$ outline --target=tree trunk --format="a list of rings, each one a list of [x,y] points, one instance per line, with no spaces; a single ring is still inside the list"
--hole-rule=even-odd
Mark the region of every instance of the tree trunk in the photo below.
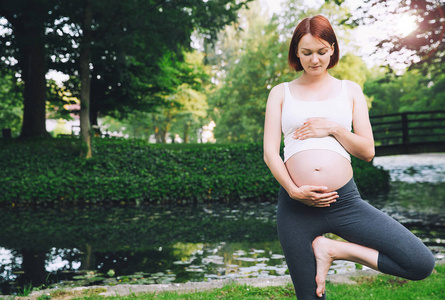
[[[183,137],[183,142],[185,143],[189,143],[189,124],[187,121],[184,126]]]
[[[169,134],[171,125],[172,117],[170,113],[167,113],[166,117],[165,115],[165,120],[162,125],[163,125],[161,130],[162,136],[162,141],[163,143],[167,143],[167,139]],[[173,135],[172,140],[174,140],[174,136]]]
[[[82,250],[83,254],[81,258],[81,263],[80,270],[91,270],[93,267],[94,269],[95,261],[95,257],[91,245],[87,243]]]
[[[45,60],[45,44],[44,40],[45,36],[44,18],[35,18],[35,11],[39,11],[42,17],[46,12],[42,10],[39,4],[31,0],[23,13],[21,20],[11,20],[14,27],[14,33],[17,38],[20,54],[20,59],[19,64],[22,71],[22,79],[24,82],[24,106],[23,121],[20,138],[40,137],[41,136],[48,137],[49,135],[46,129],[46,80],[45,76],[47,70]]]
[[[154,131],[156,143],[161,143],[160,132],[159,133],[159,128],[158,126],[154,126]]]
[[[167,139],[169,134],[170,128],[170,121],[168,121],[162,129],[161,131],[162,135],[162,137],[161,135],[162,141],[163,143],[167,143]],[[174,136],[173,135],[172,140],[174,140]]]
[[[39,251],[23,249],[21,252],[23,260],[22,265],[22,270],[24,273],[19,279],[19,281],[22,285],[32,283],[34,287],[39,285],[44,284],[47,277],[47,273],[45,268],[46,254],[48,254],[44,251]]]
[[[81,100],[80,117],[81,137],[83,141],[84,145],[82,156],[86,158],[92,158],[92,149],[91,142],[92,136],[89,112],[90,108],[90,87],[91,83],[89,66],[91,61],[91,45],[92,35],[91,31],[92,21],[92,7],[91,0],[84,0],[84,7],[82,27],[83,35],[80,47],[80,58],[79,56],[80,64],[81,88],[81,92],[80,96]]]
[[[95,74],[93,69],[90,75],[91,80],[90,83],[90,108],[89,112],[90,120],[90,124],[94,126],[94,125],[98,125],[99,111],[100,107],[100,103],[98,103],[97,99],[100,99],[102,91],[98,88],[99,83],[98,79],[94,79],[97,74]]]
[[[44,49],[43,45],[32,45],[26,52],[27,60],[25,63],[27,71],[23,72],[25,85],[24,86],[24,105],[23,122],[20,137],[27,138],[31,137],[48,136],[48,132],[46,130],[46,79],[45,77],[46,71],[44,59]]]
[[[167,142],[167,136],[168,132],[164,129],[166,128],[162,128],[160,131],[160,142],[164,144]]]
[[[95,98],[94,97],[94,94],[90,93],[90,106],[89,112],[90,124],[94,126],[95,125],[99,125],[98,123],[99,113],[97,105],[95,105],[92,101],[91,97]]]

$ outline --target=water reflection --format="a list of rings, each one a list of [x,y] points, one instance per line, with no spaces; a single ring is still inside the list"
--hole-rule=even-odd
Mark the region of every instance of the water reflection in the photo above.
[[[373,199],[368,199],[372,204],[397,220],[413,232],[432,250],[435,255],[436,259],[445,259],[445,253],[445,153],[431,153],[429,154],[399,155],[400,156],[377,157],[373,160],[375,165],[379,165],[390,171],[391,181],[389,192]]]
[[[1,260],[0,273],[0,286],[3,294],[15,293],[17,286],[23,286],[32,282],[33,286],[66,285],[70,286],[87,284],[128,282],[135,283],[154,283],[198,281],[227,276],[257,276],[254,268],[258,268],[258,276],[269,274],[274,276],[280,272],[285,260],[278,261],[276,257],[280,254],[280,247],[276,239],[275,220],[275,205],[270,203],[244,203],[235,205],[216,204],[193,207],[118,207],[78,209],[49,209],[41,208],[37,210],[1,209],[0,218],[7,224],[0,237]],[[247,253],[242,258],[254,259],[255,263],[240,259],[241,250]],[[264,251],[264,256],[259,256],[260,251]]]
[[[0,209],[0,218],[5,225],[0,236],[0,286],[2,294],[17,293],[17,287],[26,285],[63,287],[99,284],[112,284],[127,283],[142,284],[214,280],[228,278],[284,276],[287,269],[277,237],[275,217],[276,203],[250,203],[226,204],[208,204],[191,207],[99,207],[83,209]],[[445,155],[435,155],[431,157],[418,156],[405,158],[376,158],[376,163],[391,170],[392,183],[390,193],[366,200],[398,220],[420,237],[429,247],[438,259],[445,258]],[[345,273],[356,268],[356,264],[339,261],[331,268],[330,273]]]
[[[410,183],[421,183],[425,182],[436,183],[445,183],[445,153],[430,153],[428,154],[417,154],[390,156],[378,157],[374,158],[374,164],[379,165],[390,171],[391,181],[398,181]]]
[[[228,243],[224,242],[217,244],[203,246],[202,249],[195,252],[189,257],[184,260],[174,262],[174,264],[183,265],[186,272],[198,273],[194,279],[205,280],[233,278],[260,277],[266,277],[283,276],[287,269],[278,240],[270,243],[255,243],[248,245],[251,247],[247,248],[245,243]]]
[[[86,286],[94,284],[114,284],[123,283],[146,284],[196,281],[208,281],[216,279],[256,277],[271,277],[284,275],[287,269],[278,241],[267,243],[229,243],[225,242],[205,244],[201,243],[177,243],[170,247],[162,247],[140,251],[105,253],[94,253],[95,268],[85,269],[82,264],[86,255],[77,249],[51,249],[47,255],[46,263],[42,264],[40,258],[32,265],[34,269],[40,271],[39,278],[45,275],[45,281],[39,281],[38,286],[42,284],[63,287]],[[2,257],[2,266],[6,267],[1,276],[5,279],[16,282],[12,284],[3,283],[2,293],[15,292],[14,285],[27,282],[36,282],[36,274],[26,274],[30,269],[19,269],[23,260],[20,255],[16,255],[11,251],[1,248]],[[15,265],[11,262],[15,260]]]

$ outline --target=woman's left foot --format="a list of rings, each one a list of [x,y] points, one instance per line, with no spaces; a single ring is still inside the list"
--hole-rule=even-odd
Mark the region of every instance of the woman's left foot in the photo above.
[[[325,292],[325,284],[327,275],[330,267],[335,258],[334,252],[331,246],[331,240],[326,238],[322,236],[318,236],[312,243],[312,247],[315,255],[317,271],[315,281],[316,279],[317,286],[316,293],[318,297],[322,297]]]

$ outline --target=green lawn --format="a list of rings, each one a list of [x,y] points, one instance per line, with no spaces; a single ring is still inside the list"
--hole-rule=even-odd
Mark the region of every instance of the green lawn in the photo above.
[[[332,284],[328,283],[327,290],[327,299],[332,300],[354,300],[361,299],[365,300],[369,299],[388,300],[410,300],[415,299],[434,300],[445,299],[445,264],[439,264],[435,269],[434,273],[426,280],[414,282],[386,275],[381,275],[369,277],[361,277],[356,280],[360,283],[356,285],[342,284]],[[141,294],[126,296],[119,296],[107,297],[107,300],[120,299],[130,300],[173,299],[185,299],[189,300],[206,299],[245,299],[249,300],[278,299],[295,299],[295,294],[291,285],[260,288],[244,285],[239,285],[235,284],[226,286],[221,289],[199,292],[183,293],[179,294],[174,292],[153,293]],[[52,293],[51,295],[41,296],[39,300],[74,298],[79,299],[90,300],[103,299],[104,297],[98,295],[104,289],[93,289],[80,294],[72,295],[68,292],[61,291]]]

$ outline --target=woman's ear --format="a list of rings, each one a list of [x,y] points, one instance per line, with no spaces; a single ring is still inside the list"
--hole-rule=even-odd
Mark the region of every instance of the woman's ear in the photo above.
[[[336,44],[334,42],[331,46],[331,57],[334,53],[335,51],[334,45]]]

